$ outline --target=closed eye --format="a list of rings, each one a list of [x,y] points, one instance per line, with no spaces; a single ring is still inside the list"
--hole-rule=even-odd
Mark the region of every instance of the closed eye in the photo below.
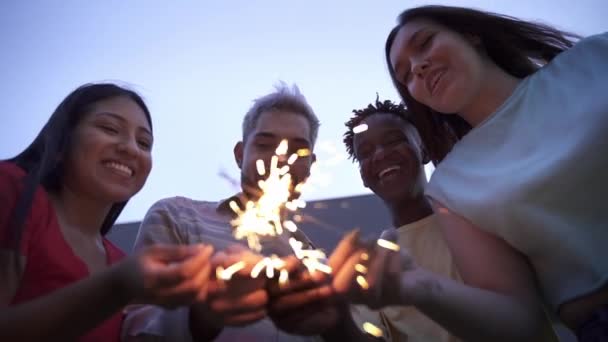
[[[99,127],[104,131],[107,133],[113,134],[117,134],[119,133],[118,129],[115,128],[111,126],[105,125],[100,125]]]

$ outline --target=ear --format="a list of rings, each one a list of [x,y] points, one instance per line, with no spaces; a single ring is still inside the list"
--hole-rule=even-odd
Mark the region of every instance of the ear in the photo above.
[[[240,170],[241,169],[242,169],[244,145],[242,141],[238,141],[240,142],[237,142],[233,149],[235,160]]]

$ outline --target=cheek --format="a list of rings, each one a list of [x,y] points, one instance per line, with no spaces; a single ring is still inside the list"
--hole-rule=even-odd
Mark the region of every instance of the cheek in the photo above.
[[[142,155],[142,165],[143,175],[144,179],[147,179],[151,171],[153,163],[151,154],[147,152],[146,153],[143,157]]]
[[[427,96],[424,84],[425,83],[421,80],[415,79],[417,80],[410,81],[407,88],[410,94],[414,100],[428,106]]]

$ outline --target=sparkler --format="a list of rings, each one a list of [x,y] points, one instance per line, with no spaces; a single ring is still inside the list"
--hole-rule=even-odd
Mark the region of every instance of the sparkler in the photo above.
[[[263,160],[256,160],[256,168],[259,175],[267,177],[257,182],[262,194],[257,201],[249,201],[245,203],[245,208],[241,209],[235,201],[230,201],[229,206],[238,216],[230,222],[234,228],[233,233],[236,239],[246,240],[252,250],[260,252],[262,248],[260,242],[260,236],[280,236],[285,229],[291,232],[297,232],[297,224],[290,220],[282,220],[283,207],[292,211],[306,207],[305,201],[298,199],[290,199],[291,195],[292,178],[289,172],[290,168],[299,158],[311,155],[310,149],[300,149],[286,158],[288,147],[287,140],[282,140],[271,159],[268,170]],[[311,273],[318,271],[331,274],[331,268],[323,262],[326,258],[325,253],[320,250],[314,250],[304,249],[301,241],[291,237],[289,243],[297,257],[307,269]],[[288,283],[289,275],[285,267],[285,262],[275,255],[263,259],[254,266],[251,272],[251,277],[256,278],[264,271],[268,278],[273,278],[278,270],[279,276],[279,284]],[[216,270],[218,278],[229,280],[232,275],[244,267],[237,263],[225,268]],[[304,183],[295,184],[294,191],[300,194],[303,189]],[[279,167],[279,161],[287,161],[286,165]]]

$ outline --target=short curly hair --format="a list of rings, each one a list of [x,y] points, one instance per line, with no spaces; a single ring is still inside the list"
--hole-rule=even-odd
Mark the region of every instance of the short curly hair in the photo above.
[[[362,109],[355,109],[352,111],[354,115],[345,123],[347,130],[343,136],[343,141],[350,159],[355,162],[356,160],[354,149],[354,128],[362,124],[364,120],[374,114],[383,113],[394,115],[412,125],[411,116],[410,112],[407,109],[403,103],[397,104],[389,100],[380,101],[378,94],[374,103],[371,103],[366,107]]]

